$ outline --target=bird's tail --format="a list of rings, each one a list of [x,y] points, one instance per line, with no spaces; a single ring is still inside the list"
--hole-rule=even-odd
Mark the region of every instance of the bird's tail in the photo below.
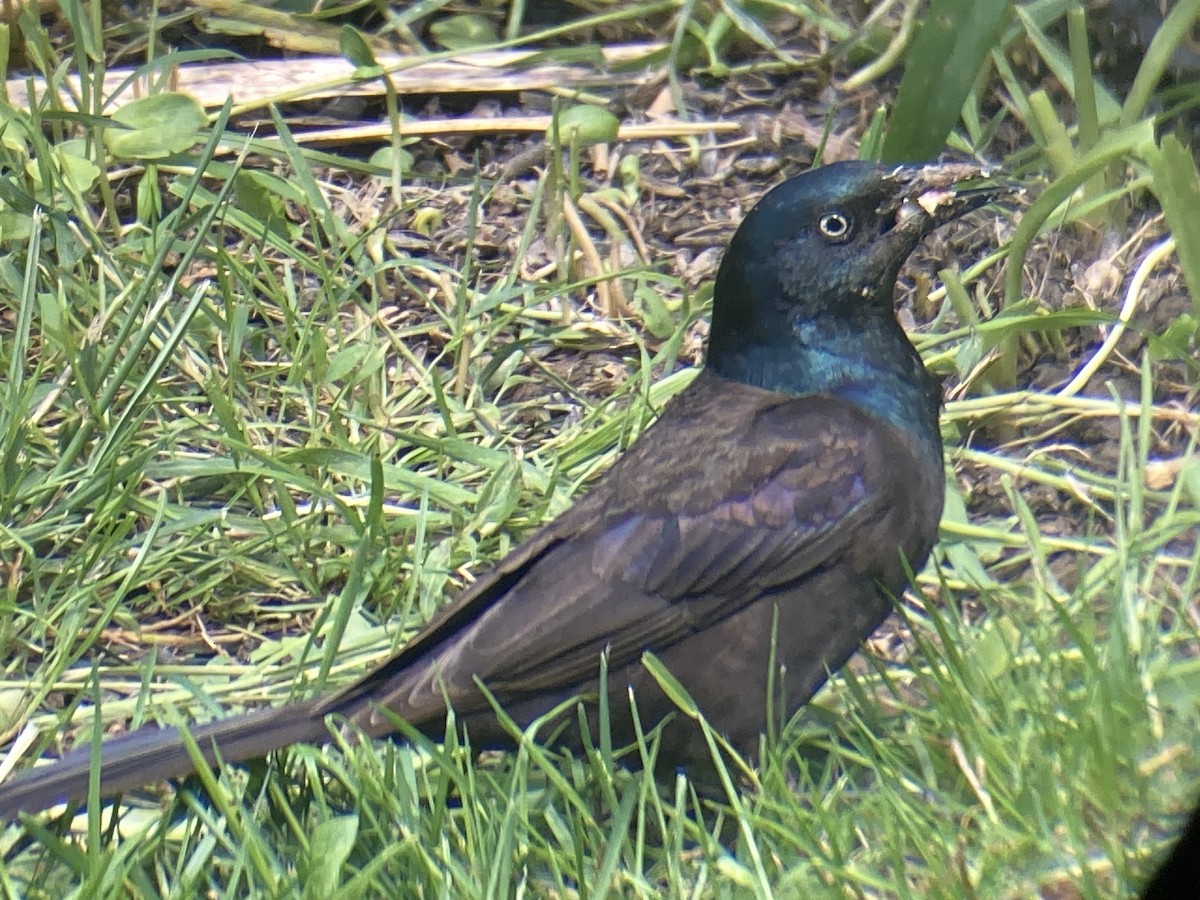
[[[322,742],[330,737],[318,702],[306,701],[211,722],[188,729],[208,763],[238,762],[261,757],[270,751],[297,742]],[[193,774],[195,766],[178,729],[147,727],[102,743],[100,750],[99,795],[110,796],[143,787],[157,781]],[[32,769],[0,785],[0,821],[13,821],[20,811],[35,812],[69,800],[86,798],[93,769],[90,747],[75,749],[50,765]]]

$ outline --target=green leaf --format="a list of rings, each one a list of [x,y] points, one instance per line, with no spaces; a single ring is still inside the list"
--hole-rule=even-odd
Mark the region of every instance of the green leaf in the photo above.
[[[987,587],[995,584],[981,559],[976,543],[948,537],[942,539],[941,547],[957,576],[969,584],[979,587]],[[947,479],[942,522],[964,525],[970,522],[965,502],[955,479]]]
[[[326,376],[331,383],[344,382],[349,385],[358,384],[377,371],[382,366],[384,359],[381,349],[376,345],[349,344],[338,350],[330,360]]]
[[[430,25],[429,32],[434,41],[444,48],[450,50],[460,50],[469,49],[494,43],[499,39],[492,20],[484,16],[476,14],[459,14],[440,19]]]
[[[343,884],[343,867],[353,848],[358,834],[358,815],[344,815],[320,822],[314,827],[306,856],[306,864],[301,867],[305,875],[303,897],[308,898],[325,898],[335,896],[338,886]]]
[[[778,46],[776,42],[762,23],[745,9],[742,0],[720,0],[721,8],[738,30],[765,49],[773,50]]]
[[[1193,456],[1184,466],[1179,476],[1192,503],[1200,507],[1200,458]]]
[[[20,111],[0,105],[0,146],[23,157],[28,156],[28,143],[25,135],[30,127],[27,115]]]
[[[90,160],[83,157],[62,152],[60,148],[55,148],[56,160],[61,167],[61,173],[64,183],[71,189],[81,193],[91,188],[101,175],[101,169]]]
[[[585,104],[571,107],[558,116],[559,135],[564,144],[568,144],[574,139],[578,139],[578,146],[583,147],[614,142],[617,138],[619,130],[619,119],[603,107]]]
[[[699,718],[700,712],[694,700],[683,686],[653,653],[647,652],[642,655],[642,664],[649,672],[669,699],[683,712],[692,719]]]
[[[1029,97],[1029,107],[1033,117],[1032,121],[1028,123],[1057,178],[1070,172],[1076,161],[1075,151],[1070,139],[1067,127],[1059,116],[1049,95],[1043,90],[1034,90]]]
[[[1191,152],[1176,135],[1166,135],[1157,151],[1146,154],[1153,174],[1152,189],[1158,198],[1176,243],[1177,253],[1197,314],[1200,315],[1200,219],[1195,215],[1200,206],[1200,176]]]
[[[348,61],[356,67],[355,78],[377,78],[382,71],[371,48],[362,34],[350,25],[343,25],[339,33],[339,51]]]
[[[159,187],[158,166],[148,165],[138,183],[136,193],[136,206],[138,221],[146,226],[158,221],[161,217],[163,209],[162,195]]]
[[[673,333],[676,326],[676,320],[658,292],[651,287],[643,283],[634,290],[633,300],[642,315],[643,322],[650,333],[655,337],[661,340],[667,339]]]
[[[196,143],[207,124],[207,117],[199,103],[188,94],[168,92],[134,100],[113,113],[112,122],[125,128],[111,127],[105,130],[104,138],[109,151],[116,157],[130,159],[156,159],[186,150]]]
[[[918,33],[907,53],[905,72],[900,85],[882,155],[884,161],[897,162],[917,161],[937,157],[959,118],[963,106],[986,59],[995,46],[1010,13],[1010,2],[978,2],[974,0],[932,0]]]
[[[499,467],[479,492],[475,514],[470,527],[484,536],[494,533],[512,516],[519,503],[521,487],[521,466],[517,460],[510,458]]]
[[[100,176],[101,170],[86,154],[86,142],[79,140],[69,140],[50,147],[50,157],[64,184],[70,190],[81,193],[90,189]],[[26,162],[26,171],[33,183],[45,187],[41,183],[42,168],[36,159]]]
[[[982,629],[975,647],[976,659],[988,679],[994,681],[1008,674],[1013,669],[1014,657],[1020,645],[1021,636],[1019,631],[1012,622],[1002,617],[990,620]]]
[[[290,241],[298,240],[302,228],[287,217],[286,202],[301,202],[303,196],[293,185],[273,174],[261,171],[244,169],[236,172],[234,186],[238,208],[271,231]]]
[[[7,729],[15,726],[19,728],[24,722],[23,718],[27,712],[27,692],[23,689],[6,689],[0,691],[0,727]]]
[[[1174,319],[1161,334],[1148,336],[1149,351],[1154,360],[1179,360],[1192,358],[1195,353],[1194,348],[1200,340],[1200,318],[1186,312]]]
[[[359,31],[349,25],[343,25],[339,33],[339,51],[349,62],[358,67],[373,67],[379,65],[370,47]]]
[[[960,379],[964,379],[983,359],[989,348],[985,346],[981,336],[977,331],[972,331],[954,352],[954,360],[956,373]]]
[[[399,169],[403,172],[410,171],[415,161],[413,155],[406,150],[388,145],[379,148],[371,155],[369,162],[372,166],[376,166],[389,172],[393,170],[394,162],[399,155]]]

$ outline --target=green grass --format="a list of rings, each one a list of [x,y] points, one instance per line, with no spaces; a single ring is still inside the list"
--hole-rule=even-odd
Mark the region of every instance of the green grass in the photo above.
[[[602,258],[603,275],[570,261],[582,238],[561,215],[568,192],[590,240],[605,253],[625,224],[587,211],[614,197],[585,168],[523,194],[475,175],[423,180],[304,146],[276,113],[281,142],[244,141],[220,112],[184,149],[156,159],[110,156],[98,122],[46,105],[10,116],[0,147],[0,567],[0,722],[36,736],[18,764],[120,725],[219,716],[345,682],[401,644],[470,578],[568,505],[689,379],[708,294],[671,270],[662,245],[648,267]],[[257,767],[208,778],[208,798],[130,797],[118,836],[97,809],[57,831],[39,816],[0,835],[5,896],[608,896],[943,897],[1114,896],[1134,889],[1200,789],[1197,591],[1200,477],[1193,396],[1195,327],[1158,329],[1135,296],[1126,319],[1149,349],[1126,361],[1096,331],[1117,318],[1119,299],[1059,301],[1072,282],[1056,246],[1096,257],[1094,229],[1141,227],[1157,190],[1172,197],[1196,179],[1189,154],[1156,145],[1141,95],[1105,120],[1104,84],[1080,91],[1079,46],[1057,46],[1052,27],[1070,4],[1021,3],[1003,47],[1052,57],[1074,87],[1053,98],[1063,127],[1051,127],[1027,73],[997,50],[948,142],[1054,180],[1022,221],[964,237],[941,261],[946,285],[915,300],[926,362],[954,386],[945,416],[949,496],[941,544],[893,628],[766,746],[752,782],[722,750],[724,786],[701,792],[684,776],[662,785],[612,764],[601,735],[594,755],[574,760],[543,748],[532,733],[515,754],[477,756],[454,742],[296,747]],[[782,76],[804,44],[766,50],[767,8],[734,4],[672,8],[671,78],[686,95],[691,64],[723,77]],[[91,85],[126,30],[108,32],[68,2],[75,44],[54,43],[25,16],[31,60],[84,72],[87,111],[107,114]],[[794,11],[828,41],[827,58],[862,73],[894,52],[872,21],[861,29],[837,11]],[[1096,375],[1068,390],[1035,389],[1033,357],[1078,370],[1095,354]],[[604,280],[630,308],[623,318],[597,316],[596,283]],[[466,249],[490,228],[510,229],[516,244],[479,256]],[[1194,237],[1180,234],[1183,273],[1198,272]],[[604,22],[639,38],[639,24],[613,7]],[[1115,263],[1126,278],[1136,269],[1145,240]],[[538,278],[520,263],[539,254],[553,264]],[[634,185],[631,212],[655,201]],[[425,226],[441,244],[405,241]],[[632,754],[654,753],[653,732]]]

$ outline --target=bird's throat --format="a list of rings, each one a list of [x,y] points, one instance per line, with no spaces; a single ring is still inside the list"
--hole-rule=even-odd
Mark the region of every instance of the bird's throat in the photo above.
[[[720,377],[795,396],[828,395],[844,400],[908,433],[925,452],[942,456],[938,417],[941,405],[941,386],[926,370],[918,354],[894,319],[876,326],[849,331],[812,322],[796,323],[775,341],[709,354],[708,369]]]

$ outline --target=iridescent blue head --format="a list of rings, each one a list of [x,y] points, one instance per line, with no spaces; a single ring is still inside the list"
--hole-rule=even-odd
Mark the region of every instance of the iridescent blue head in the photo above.
[[[901,426],[935,431],[940,393],[895,319],[893,304],[898,271],[921,239],[939,226],[1014,190],[1010,186],[957,190],[959,182],[988,176],[980,167],[962,164],[899,166],[847,161],[807,172],[775,187],[747,214],[730,243],[717,275],[708,354],[708,368],[723,377],[793,394],[830,393],[844,397]]]

